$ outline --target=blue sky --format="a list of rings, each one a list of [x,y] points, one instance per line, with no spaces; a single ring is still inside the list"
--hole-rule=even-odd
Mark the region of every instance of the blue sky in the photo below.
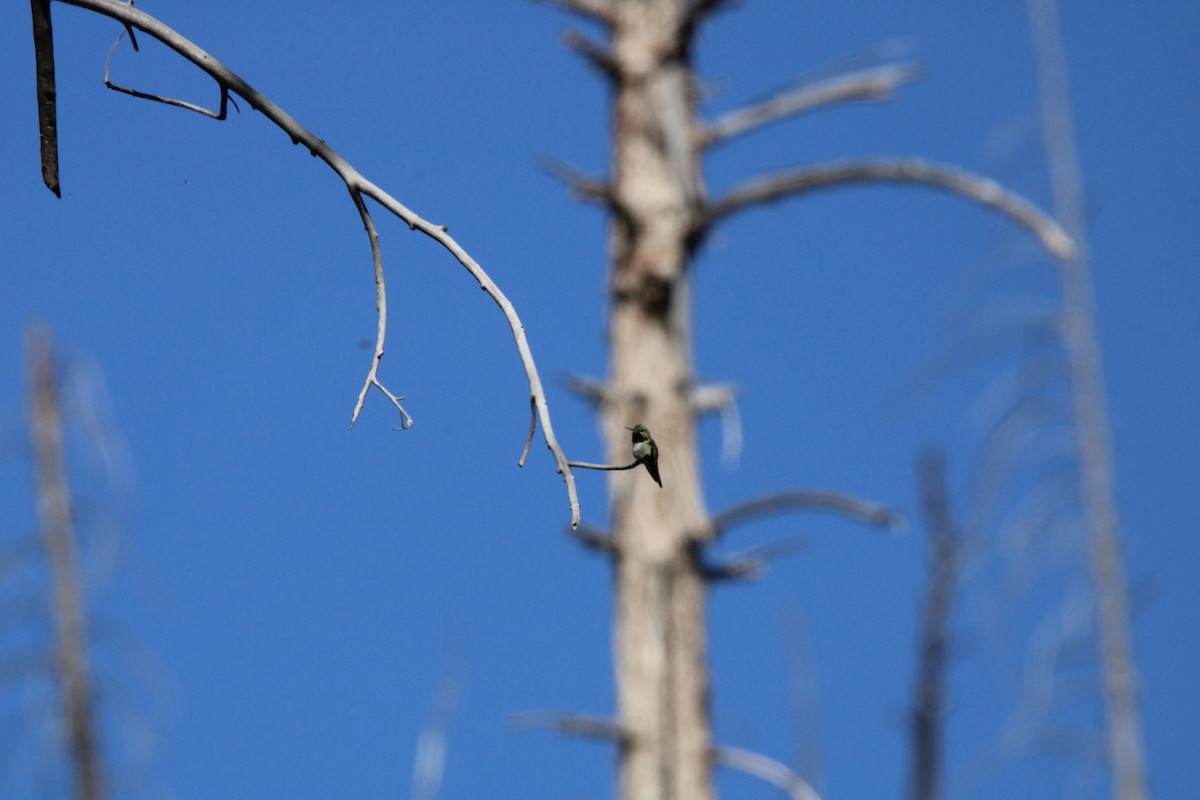
[[[545,708],[606,715],[612,708],[609,572],[565,538],[566,495],[542,446],[522,471],[515,467],[528,421],[527,389],[504,319],[442,248],[378,213],[393,317],[381,376],[417,420],[401,434],[383,397],[372,396],[356,428],[348,426],[375,326],[370,256],[356,214],[337,178],[249,108],[223,123],[105,91],[100,80],[116,24],[54,4],[63,199],[41,186],[28,9],[14,4],[1,27],[0,230],[7,258],[0,282],[1,535],[27,532],[33,521],[22,435],[21,332],[36,319],[54,327],[66,356],[103,388],[130,467],[115,491],[81,477],[85,495],[123,528],[115,569],[97,590],[99,647],[118,656],[104,700],[116,723],[147,719],[159,743],[136,787],[145,797],[405,797],[416,741],[441,676],[461,659],[461,694],[452,721],[444,797],[601,797],[610,793],[612,756],[603,746],[513,730],[512,715]],[[969,412],[994,365],[963,366],[941,391],[912,390],[920,374],[955,342],[970,307],[997,282],[998,250],[1033,253],[1024,237],[967,203],[915,189],[848,188],[733,219],[706,248],[695,271],[697,363],[705,377],[739,386],[746,444],[736,469],[720,464],[720,425],[702,427],[707,502],[714,511],[764,491],[819,485],[899,506],[915,523],[899,538],[812,516],[765,522],[732,534],[729,552],[800,533],[806,546],[756,584],[716,589],[711,598],[714,710],[718,739],[790,762],[819,746],[826,797],[897,797],[906,775],[905,715],[924,562],[912,461],[928,441],[947,445],[960,509],[977,459],[979,426]],[[356,3],[340,7],[266,1],[143,6],[219,58],[405,204],[452,232],[517,304],[549,392],[556,431],[571,459],[601,460],[591,413],[558,382],[568,372],[603,375],[604,221],[536,168],[546,154],[602,174],[608,150],[605,88],[559,41],[571,19],[528,2]],[[1198,779],[1192,721],[1200,712],[1198,370],[1200,359],[1200,176],[1195,3],[1067,3],[1062,13],[1083,171],[1126,548],[1139,611],[1136,626],[1151,780],[1158,797],[1185,797]],[[714,193],[761,171],[834,158],[917,154],[1007,179],[1043,206],[1034,68],[1023,2],[746,4],[706,29],[696,57],[715,114],[833,59],[898,38],[927,73],[890,104],[831,110],[772,128],[715,153],[706,176]],[[1038,613],[1016,603],[1014,632],[988,621],[989,593],[980,578],[956,624],[961,644],[950,691],[951,775],[961,777],[1010,709],[1023,638]],[[1006,770],[968,796],[1098,796],[1094,769],[1040,756]],[[204,103],[217,97],[209,82],[143,37],[145,53],[114,56],[114,81]],[[797,649],[810,664],[820,722],[798,745],[787,699]],[[603,476],[578,475],[585,520],[604,522]],[[722,776],[726,796],[774,797],[748,778]],[[35,767],[21,762],[0,777],[23,792]],[[1061,593],[1046,587],[1019,602],[1048,608]]]

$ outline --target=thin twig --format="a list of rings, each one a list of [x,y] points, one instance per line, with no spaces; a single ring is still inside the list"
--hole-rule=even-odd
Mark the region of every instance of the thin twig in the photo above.
[[[1060,225],[1025,199],[1009,191],[995,181],[954,167],[913,158],[900,158],[826,163],[808,166],[752,180],[730,191],[727,195],[708,206],[697,224],[697,236],[701,235],[716,222],[733,213],[834,185],[857,183],[910,183],[930,186],[959,195],[1002,214],[1031,231],[1051,254],[1061,258],[1071,258],[1075,252],[1075,243]]]
[[[145,99],[192,111],[217,120],[225,120],[227,113],[227,106],[229,99],[229,94],[227,89],[224,85],[220,85],[220,101],[219,110],[215,112],[198,105],[184,101],[147,93],[115,84],[110,79],[110,65],[111,59],[119,43],[128,31],[135,50],[137,46],[131,28],[127,25],[111,46],[105,61],[104,78],[104,85],[109,89],[141,99]]]
[[[740,748],[725,746],[716,746],[714,750],[714,761],[719,765],[755,776],[777,787],[793,800],[820,800],[819,795],[805,780],[785,765],[764,755]]]
[[[372,198],[410,227],[434,239],[451,253],[499,307],[510,327],[530,386],[530,395],[537,408],[544,438],[567,488],[572,525],[579,524],[580,510],[573,475],[554,433],[544,389],[526,337],[524,327],[513,305],[487,273],[448,233],[446,227],[424,219],[366,178],[330,147],[214,57],[154,17],[117,0],[60,0],[65,3],[96,12],[144,32],[161,42],[198,67],[229,91],[239,95],[313,155],[326,163],[345,183],[352,196],[356,193]]]
[[[790,511],[805,510],[830,512],[874,526],[894,529],[903,526],[903,516],[896,510],[846,495],[822,490],[802,490],[764,495],[736,505],[714,516],[711,523],[714,535],[720,535],[732,527],[758,517]]]
[[[920,69],[911,64],[881,66],[804,85],[780,93],[763,101],[732,111],[701,127],[698,133],[700,147],[709,147],[789,117],[801,114],[836,103],[862,100],[878,102],[890,100],[896,90],[904,84],[915,81],[920,75]]]
[[[524,445],[521,456],[518,462],[518,467],[523,467],[528,455],[536,428],[537,414],[537,407],[532,396],[530,400],[531,416],[531,420],[527,438]]]
[[[569,461],[568,464],[570,467],[596,470],[617,471],[629,470],[638,466],[643,462],[640,460],[636,460],[630,464],[621,466]]]

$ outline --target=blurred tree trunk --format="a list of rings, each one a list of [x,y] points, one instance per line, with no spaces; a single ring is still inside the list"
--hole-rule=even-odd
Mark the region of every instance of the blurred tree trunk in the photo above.
[[[64,430],[52,337],[48,330],[36,329],[29,334],[27,344],[27,363],[31,416],[31,433],[35,466],[37,504],[42,534],[49,559],[53,595],[56,665],[61,723],[73,776],[76,797],[80,800],[99,800],[102,796],[97,740],[95,734],[87,656],[87,640],[84,619],[83,590],[78,572],[75,533],[67,474]]]
[[[614,142],[610,201],[614,211],[610,234],[609,330],[610,368],[604,424],[611,463],[628,463],[631,451],[630,425],[646,423],[660,447],[661,488],[642,470],[612,473],[611,489],[616,578],[615,651],[620,726],[625,738],[620,767],[620,795],[628,800],[710,799],[712,744],[708,700],[705,585],[696,545],[707,529],[696,445],[696,421],[691,402],[693,382],[688,281],[689,235],[700,200],[699,154],[692,128],[695,117],[693,75],[688,59],[684,0],[620,0],[612,4],[611,73],[614,86],[613,119]]]
[[[1101,354],[1096,329],[1093,291],[1090,271],[1084,191],[1070,107],[1066,63],[1056,4],[1053,0],[1029,0],[1028,5],[1038,66],[1044,141],[1051,180],[1055,215],[1077,244],[1075,256],[1059,261],[1063,297],[1062,332],[1068,362],[1090,571],[1095,597],[1108,736],[1108,752],[1115,800],[1143,800],[1148,797],[1142,729],[1119,518],[1115,501],[1111,438],[1103,387]]]

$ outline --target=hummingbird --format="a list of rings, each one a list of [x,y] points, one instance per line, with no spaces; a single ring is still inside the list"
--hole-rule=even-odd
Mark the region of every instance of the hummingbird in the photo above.
[[[639,423],[633,427],[625,429],[632,431],[632,452],[636,462],[645,466],[650,475],[661,488],[662,484],[658,468],[658,448],[647,426]]]

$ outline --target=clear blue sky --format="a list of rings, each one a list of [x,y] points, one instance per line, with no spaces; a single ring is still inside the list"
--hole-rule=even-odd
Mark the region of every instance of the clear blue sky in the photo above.
[[[125,546],[98,602],[109,618],[98,643],[144,665],[120,629],[153,653],[157,705],[147,714],[158,741],[142,795],[193,798],[406,797],[416,741],[440,676],[457,656],[464,661],[443,797],[602,797],[610,794],[612,755],[604,746],[512,730],[511,715],[530,710],[612,711],[608,569],[565,538],[566,496],[543,446],[516,469],[528,417],[526,387],[508,330],[494,306],[440,247],[379,213],[393,318],[382,376],[417,420],[401,434],[383,397],[372,396],[356,429],[348,425],[375,325],[370,256],[356,213],[336,177],[247,107],[224,123],[105,91],[100,79],[117,24],[54,4],[63,199],[41,185],[28,7],[13,3],[0,23],[0,240],[0,398],[5,446],[0,475],[1,534],[19,534],[33,524],[21,438],[21,331],[38,318],[54,327],[66,352],[101,376],[132,467],[135,488],[105,502],[124,525]],[[713,703],[718,739],[794,763],[798,744],[788,712],[790,651],[806,652],[819,701],[820,786],[829,798],[897,798],[906,775],[905,714],[924,559],[911,464],[926,441],[948,445],[960,509],[969,488],[979,430],[968,413],[992,366],[964,367],[948,391],[912,398],[915,378],[947,348],[1005,243],[1030,253],[1026,240],[976,207],[922,190],[849,188],[736,219],[706,249],[696,271],[697,363],[706,377],[740,386],[746,442],[739,467],[721,466],[719,425],[703,426],[707,502],[714,511],[763,491],[820,485],[898,505],[914,520],[905,537],[883,537],[835,520],[795,517],[737,531],[729,551],[801,533],[806,547],[758,583],[712,594]],[[517,304],[549,391],[556,429],[571,458],[598,461],[602,451],[589,410],[560,386],[562,373],[603,374],[603,218],[535,168],[545,154],[603,173],[607,152],[606,89],[559,41],[568,17],[518,0],[328,4],[265,2],[144,5],[227,64],[420,215],[448,226]],[[1136,631],[1152,784],[1159,798],[1191,796],[1199,777],[1193,720],[1200,716],[1200,480],[1200,276],[1200,109],[1196,3],[1066,3],[1063,19],[1083,170],[1130,576],[1139,588]],[[901,37],[928,74],[889,105],[829,111],[779,126],[715,154],[707,177],[714,192],[763,170],[854,155],[923,155],[1008,179],[1043,205],[1033,63],[1024,2],[838,4],[747,3],[706,30],[697,54],[713,112],[731,108],[836,57]],[[950,699],[951,776],[962,776],[1009,708],[1023,654],[1009,647],[1062,591],[1023,600],[1016,634],[988,621],[989,590],[980,579],[955,627],[961,636]],[[214,86],[143,37],[145,53],[116,55],[114,81],[197,101],[216,101]],[[1003,773],[973,796],[1101,796],[1089,770],[1041,756]],[[579,474],[585,520],[604,522],[603,476]],[[148,705],[112,689],[104,698],[118,720],[140,719]],[[743,777],[721,777],[725,796],[773,798],[775,791]],[[22,763],[0,774],[0,785],[23,792],[31,767]],[[130,663],[109,670],[130,683]]]

